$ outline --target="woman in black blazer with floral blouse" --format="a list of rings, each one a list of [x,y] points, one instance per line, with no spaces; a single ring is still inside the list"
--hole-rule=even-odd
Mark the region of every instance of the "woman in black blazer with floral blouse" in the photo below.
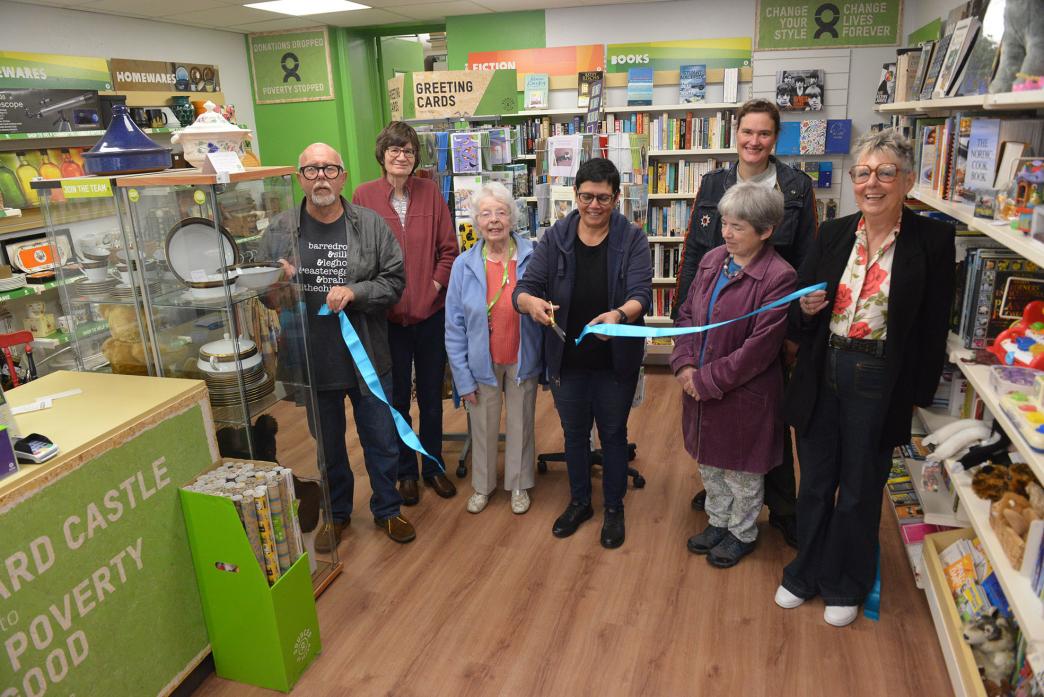
[[[850,171],[859,213],[822,224],[816,242],[799,270],[799,287],[826,281],[828,289],[804,296],[791,313],[802,334],[796,367],[784,400],[784,417],[796,430],[801,479],[797,505],[799,553],[786,569],[775,599],[781,607],[792,608],[817,595],[824,597],[826,623],[842,627],[854,620],[875,579],[882,490],[889,474],[892,448],[909,441],[913,405],[930,406],[945,359],[945,348],[954,284],[955,255],[954,226],[914,214],[902,204],[915,180],[912,146],[907,139],[890,130],[866,134],[857,145],[856,163]]]

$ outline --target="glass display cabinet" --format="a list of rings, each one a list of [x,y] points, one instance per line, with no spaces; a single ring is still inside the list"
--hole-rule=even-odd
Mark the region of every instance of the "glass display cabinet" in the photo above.
[[[297,220],[289,167],[260,167],[219,178],[193,169],[111,177],[85,177],[37,183],[52,244],[67,236],[73,252],[58,267],[58,287],[67,314],[82,320],[70,334],[78,369],[205,380],[222,457],[277,461],[293,470],[298,481],[301,521],[313,562],[313,585],[320,590],[341,570],[336,552],[316,555],[313,541],[327,519],[329,496],[317,424],[310,421],[314,408],[306,334],[308,324],[300,287],[285,276],[281,260],[297,269]],[[95,215],[87,221],[77,211],[89,200]],[[97,215],[105,206],[112,215]]]

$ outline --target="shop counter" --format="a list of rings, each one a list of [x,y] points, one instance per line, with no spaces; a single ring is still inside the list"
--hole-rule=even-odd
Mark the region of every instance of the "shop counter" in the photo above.
[[[21,471],[0,481],[0,696],[7,697],[48,694],[125,696],[168,695],[210,651],[177,489],[219,458],[205,385],[202,381],[59,371],[5,393],[13,407],[34,403],[41,398],[79,390],[77,394],[55,398],[49,408],[16,415],[20,433],[38,432],[52,439],[61,449],[57,457],[40,465],[22,465]]]

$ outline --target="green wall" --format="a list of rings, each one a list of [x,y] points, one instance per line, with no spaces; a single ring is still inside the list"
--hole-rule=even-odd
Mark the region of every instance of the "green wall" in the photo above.
[[[381,75],[382,85],[386,85],[387,80],[395,75],[395,71],[406,72],[424,72],[424,54],[422,45],[418,42],[399,39],[392,37],[381,38],[381,59],[382,71]],[[386,88],[381,90],[385,120],[390,116],[390,108]]]
[[[545,11],[531,11],[455,16],[446,18],[447,60],[449,70],[463,70],[470,52],[546,47],[545,20]]]

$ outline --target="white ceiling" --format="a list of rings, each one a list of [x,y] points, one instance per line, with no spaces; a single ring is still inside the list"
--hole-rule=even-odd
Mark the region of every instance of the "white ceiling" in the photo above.
[[[297,29],[323,25],[351,27],[423,22],[440,22],[448,16],[527,10],[647,2],[651,0],[431,0],[355,0],[364,4],[370,5],[372,9],[297,17],[292,17],[247,7],[234,0],[15,0],[26,4],[66,8],[74,10],[141,18],[184,25],[244,33]]]

